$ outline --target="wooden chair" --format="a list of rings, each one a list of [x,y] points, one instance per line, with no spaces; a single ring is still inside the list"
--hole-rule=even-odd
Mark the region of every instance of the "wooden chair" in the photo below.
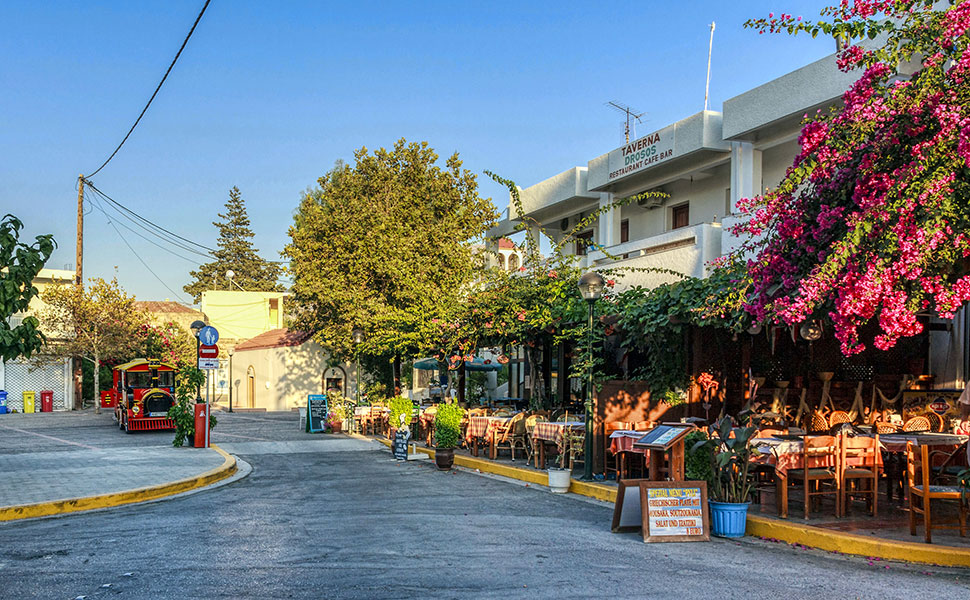
[[[865,497],[872,516],[877,517],[878,484],[880,473],[880,444],[877,434],[872,437],[856,437],[842,436],[840,447],[841,451],[840,464],[841,481],[839,487],[841,491],[841,502],[844,514],[849,512],[852,498],[858,496]],[[864,487],[856,487],[860,484],[865,484]]]
[[[788,470],[789,482],[802,482],[804,495],[804,518],[809,520],[812,501],[831,494],[835,502],[835,513],[837,517],[841,517],[841,497],[839,471],[840,443],[837,437],[824,435],[822,436],[806,436],[803,443],[802,456],[802,467]]]
[[[518,446],[528,457],[526,442],[525,413],[519,413],[511,418],[509,422],[497,428],[494,433],[494,437],[492,443],[492,459],[497,458],[498,451],[502,449],[504,444],[509,450],[511,455],[511,459],[514,463],[515,457],[515,450]]]
[[[543,422],[548,420],[547,415],[533,413],[525,418],[524,423],[526,434],[526,444],[527,462],[531,462],[535,455],[536,449],[533,443],[533,431],[537,422]]]
[[[930,481],[931,470],[929,456],[929,448],[926,444],[915,448],[911,442],[907,442],[907,469],[909,477],[909,514],[910,534],[916,536],[916,514],[922,514],[926,543],[931,543],[931,530],[936,529],[958,529],[961,537],[966,536],[966,505],[961,496],[960,487],[953,486],[932,485]],[[959,509],[958,521],[938,522],[934,523],[931,514],[932,500],[957,500]],[[916,498],[920,499],[918,508]]]
[[[929,459],[932,472],[932,477],[931,484],[953,485],[957,485],[957,475],[967,468],[967,448],[968,442],[964,442],[953,451],[947,450],[931,450],[929,453]]]
[[[604,472],[607,476],[611,472],[618,473],[618,462],[617,457],[610,452],[611,443],[610,436],[613,432],[623,430],[629,430],[633,429],[633,423],[627,422],[616,421],[604,423],[604,434],[603,438],[604,444],[603,452],[604,460]]]
[[[633,429],[636,431],[649,431],[654,427],[654,423],[648,420],[646,421],[638,421],[633,424]]]

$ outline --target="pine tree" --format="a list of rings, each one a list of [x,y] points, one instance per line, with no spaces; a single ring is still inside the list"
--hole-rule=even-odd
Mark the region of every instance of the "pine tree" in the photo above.
[[[280,266],[260,257],[252,242],[254,234],[250,227],[251,223],[246,211],[245,203],[238,188],[234,186],[230,191],[225,207],[225,213],[218,213],[220,220],[212,223],[219,231],[217,247],[213,254],[215,260],[200,266],[198,270],[189,272],[194,281],[183,287],[184,291],[192,295],[195,301],[200,302],[203,291],[228,285],[226,272],[233,271],[232,288],[250,291],[283,291],[283,287],[277,283],[280,272]]]

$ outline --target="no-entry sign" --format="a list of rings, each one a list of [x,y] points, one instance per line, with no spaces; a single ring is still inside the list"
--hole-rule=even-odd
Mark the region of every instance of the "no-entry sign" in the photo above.
[[[198,355],[201,358],[218,358],[219,352],[218,346],[214,345],[200,345]]]

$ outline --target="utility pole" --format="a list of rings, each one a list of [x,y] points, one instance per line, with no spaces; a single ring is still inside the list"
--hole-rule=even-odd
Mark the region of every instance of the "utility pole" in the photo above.
[[[75,278],[75,285],[83,287],[83,210],[85,177],[79,173],[78,182],[77,225]],[[82,368],[81,362],[82,358],[78,356],[72,357],[73,365],[74,391],[74,408],[83,407]],[[95,390],[95,403],[99,402],[98,390]]]
[[[75,283],[79,285],[83,285],[83,278],[82,274],[83,264],[83,213],[84,191],[85,179],[82,173],[78,178],[77,222],[76,253]]]

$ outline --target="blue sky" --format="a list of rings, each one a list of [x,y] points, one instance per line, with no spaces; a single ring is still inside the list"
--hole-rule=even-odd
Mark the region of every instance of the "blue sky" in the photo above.
[[[123,149],[93,181],[100,189],[138,213],[187,238],[213,247],[217,233],[212,224],[234,184],[243,192],[262,256],[277,260],[301,193],[340,159],[351,161],[355,148],[388,146],[400,138],[428,141],[442,157],[458,151],[467,168],[480,175],[480,192],[504,210],[508,197],[502,188],[479,174],[488,168],[526,187],[621,145],[623,116],[604,104],[612,99],[646,112],[639,136],[702,110],[710,21],[716,21],[709,107],[719,111],[724,100],[834,51],[832,39],[762,35],[741,28],[744,19],[782,11],[813,18],[827,2],[786,0],[607,3],[571,2],[253,2],[214,0],[154,103]],[[52,232],[60,245],[49,267],[74,267],[77,175],[94,171],[117,145],[149,97],[201,7],[203,0],[144,2],[12,1],[0,7],[5,29],[0,44],[0,214],[12,212],[25,222],[27,236]],[[182,289],[196,263],[168,254],[121,228],[133,248],[159,276],[148,273],[95,206],[87,205],[84,277],[117,277],[123,286],[143,300],[186,299]]]

